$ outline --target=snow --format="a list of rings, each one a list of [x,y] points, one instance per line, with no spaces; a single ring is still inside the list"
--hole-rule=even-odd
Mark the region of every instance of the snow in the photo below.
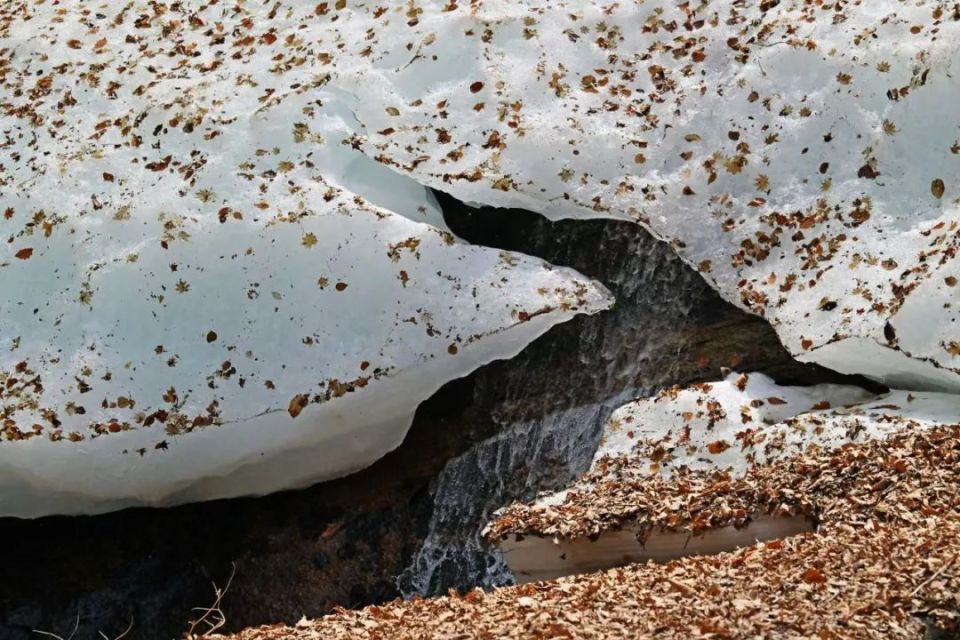
[[[269,91],[276,61],[265,52],[249,61],[223,56],[221,49],[178,40],[178,28],[200,42],[212,37],[188,20],[175,26],[157,4],[92,12],[87,7],[7,3],[0,25],[0,66],[5,84],[0,149],[0,281],[4,294],[0,321],[0,515],[32,517],[55,513],[96,513],[134,505],[161,505],[275,491],[338,476],[366,467],[401,442],[418,404],[444,383],[494,359],[511,357],[552,325],[611,305],[607,291],[576,273],[526,256],[466,245],[444,230],[436,204],[425,188],[364,156],[342,141],[358,127],[336,91],[326,90],[313,65],[294,65],[279,91]],[[213,38],[241,27],[235,15],[224,33],[207,15]]]
[[[857,386],[825,384],[801,387],[779,385],[761,373],[731,373],[725,380],[665,389],[654,397],[638,399],[615,410],[605,425],[590,471],[606,468],[608,459],[624,457],[646,464],[650,474],[671,477],[673,470],[724,471],[740,477],[754,465],[764,465],[817,449],[833,449],[848,443],[884,439],[908,429],[925,430],[940,424],[952,424],[960,413],[960,398],[957,394],[895,390],[876,396]],[[540,495],[534,504],[546,507],[564,503],[568,490]]]
[[[666,241],[729,300],[767,318],[798,357],[909,388],[958,391],[960,347],[955,338],[960,150],[960,87],[953,77],[960,12],[939,2],[892,0],[824,6],[804,2],[600,3],[524,0],[373,5],[341,0],[317,3],[129,3],[124,6],[9,2],[0,7],[0,233],[2,424],[0,514],[83,512],[272,491],[350,472],[398,444],[417,404],[446,380],[516,351],[554,323],[610,305],[608,294],[576,274],[518,256],[465,246],[448,234],[425,185],[443,189],[468,202],[532,209],[553,217],[611,217],[635,220]]]
[[[913,433],[954,422],[960,411],[960,396],[942,393],[893,391],[876,397],[857,387],[840,385],[782,386],[762,374],[733,374],[722,381],[665,389],[656,396],[637,400],[615,411],[606,425],[590,471],[565,490],[541,496],[529,506],[510,505],[490,526],[495,529],[503,523],[517,535],[498,535],[497,546],[519,582],[525,582],[649,561],[662,562],[687,555],[710,554],[814,529],[814,523],[802,516],[772,517],[762,514],[747,519],[744,529],[724,523],[700,531],[652,529],[644,512],[671,502],[631,495],[641,478],[660,476],[684,488],[691,476],[674,477],[682,471],[724,472],[737,479],[748,475],[750,470],[803,454],[812,455],[853,443],[884,439],[906,432]]]
[[[746,3],[723,0],[691,4],[662,1],[611,4],[533,0],[490,0],[477,3],[424,3],[405,13],[398,7],[376,18],[357,9],[338,26],[344,34],[371,33],[341,55],[335,80],[357,94],[356,115],[367,126],[362,149],[385,164],[465,200],[506,207],[525,207],[553,217],[616,217],[636,220],[672,246],[729,300],[769,319],[793,354],[884,381],[907,381],[911,387],[960,388],[960,346],[955,337],[958,225],[957,177],[960,173],[960,86],[952,75],[960,57],[960,12],[940,2],[889,0],[823,6],[806,2]],[[901,354],[916,360],[922,373],[904,370]],[[855,357],[865,341],[876,345],[868,359]]]
[[[248,229],[241,240],[254,251],[249,256],[226,259],[219,226],[195,229],[188,243],[166,252],[147,238],[139,262],[112,262],[94,272],[91,305],[57,295],[64,284],[54,277],[34,277],[27,268],[76,271],[79,247],[46,247],[27,262],[8,265],[4,277],[32,282],[31,288],[7,296],[17,302],[1,309],[5,331],[0,370],[6,419],[12,421],[0,446],[0,512],[10,515],[100,511],[135,504],[163,504],[266,492],[306,484],[363,468],[400,443],[418,404],[444,383],[494,359],[510,357],[556,322],[609,305],[605,291],[567,269],[551,269],[539,261],[460,244],[431,229],[379,210],[345,209],[314,215],[298,223]],[[147,295],[170,260],[179,264],[182,275],[204,271],[185,294],[170,293],[165,305],[158,304]],[[420,244],[393,261],[389,247],[413,238]],[[326,241],[309,249],[300,243],[302,233],[314,233]],[[33,315],[26,298],[44,301],[42,314]],[[330,279],[326,287],[317,286],[318,276]],[[250,287],[254,277],[264,286]]]
[[[763,374],[732,374],[722,381],[667,389],[656,396],[635,401],[615,411],[606,425],[594,462],[604,457],[628,454],[638,447],[654,449],[666,445],[678,457],[664,462],[663,466],[681,465],[696,468],[704,464],[710,467],[746,469],[747,460],[737,443],[737,434],[755,429],[764,430],[817,407],[828,408],[853,404],[869,399],[872,394],[860,388],[840,385],[817,385],[810,387],[782,387]],[[717,454],[707,453],[708,444],[720,441],[730,447]]]
[[[883,438],[903,430],[907,423],[916,428],[925,428],[938,423],[951,423],[960,410],[960,399],[954,394],[897,391],[875,396],[858,387],[841,385],[817,385],[809,387],[780,386],[762,374],[732,374],[726,380],[665,390],[655,397],[638,400],[616,410],[605,427],[600,446],[594,458],[594,469],[606,457],[626,455],[651,458],[651,472],[668,473],[679,466],[695,470],[727,470],[739,475],[755,464],[765,464],[805,452],[811,447],[835,448],[849,442]]]
[[[708,556],[749,546],[768,540],[782,538],[814,530],[814,522],[803,516],[771,516],[759,514],[741,528],[730,525],[714,528],[694,535],[687,531],[650,530],[642,526],[628,524],[621,529],[605,530],[598,537],[560,538],[547,538],[535,535],[523,537],[510,536],[498,543],[505,561],[519,584],[594,572],[627,565],[651,562],[661,563],[688,556]]]

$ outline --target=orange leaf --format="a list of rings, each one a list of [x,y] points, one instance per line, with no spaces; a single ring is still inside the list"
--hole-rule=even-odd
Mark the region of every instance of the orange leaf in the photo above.
[[[707,445],[707,448],[710,453],[716,455],[722,453],[730,447],[730,444],[722,440],[718,440]]]
[[[321,539],[329,539],[335,536],[340,529],[341,529],[343,525],[343,521],[338,521],[328,525],[321,534]]]
[[[288,410],[289,413],[292,418],[296,418],[309,403],[309,396],[306,394],[298,394],[291,399],[289,403]]]
[[[813,584],[822,584],[827,582],[826,576],[819,570],[813,567],[809,567],[801,576],[805,582]]]

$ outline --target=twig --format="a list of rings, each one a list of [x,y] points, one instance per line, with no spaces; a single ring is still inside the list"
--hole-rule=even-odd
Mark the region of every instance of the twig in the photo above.
[[[65,640],[60,636],[50,632],[35,629],[31,632],[53,638],[56,640]],[[75,625],[72,631],[66,640],[72,640],[78,630],[79,626],[79,621],[80,615],[78,611],[75,621]]]
[[[128,626],[120,635],[112,639],[113,640],[121,640],[132,630],[134,623],[134,618],[132,617]],[[99,634],[104,640],[112,640],[106,635],[103,631],[99,631]]]
[[[397,72],[402,71],[412,65],[415,61],[424,57],[421,53],[422,49],[422,42],[417,48],[411,60],[401,67],[395,70]]]
[[[206,637],[222,627],[226,624],[226,618],[220,606],[223,598],[230,588],[236,572],[236,563],[232,563],[232,570],[230,576],[225,586],[222,590],[214,583],[215,600],[211,606],[206,608],[202,607],[196,607],[191,610],[196,611],[204,612],[198,619],[190,623],[190,627],[187,633],[187,638]],[[201,623],[209,627],[198,635],[195,634],[195,630]]]
[[[698,595],[696,591],[688,585],[670,577],[668,577],[664,580],[669,584],[682,592],[685,596],[690,597],[694,597]]]
[[[956,561],[958,555],[955,555],[932,575],[913,590],[908,596],[912,598],[924,587],[940,575]]]

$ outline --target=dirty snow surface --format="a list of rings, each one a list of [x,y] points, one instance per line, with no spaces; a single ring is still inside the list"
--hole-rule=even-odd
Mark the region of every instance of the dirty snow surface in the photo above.
[[[605,426],[601,444],[595,456],[591,471],[595,471],[611,458],[628,457],[651,474],[669,475],[676,469],[729,472],[735,476],[744,474],[749,468],[820,450],[830,450],[852,443],[886,438],[900,432],[929,429],[941,424],[952,424],[960,413],[960,397],[953,393],[893,391],[874,396],[857,387],[842,385],[817,385],[809,387],[780,386],[760,373],[734,374],[723,381],[666,389],[654,397],[633,402],[618,409]]]
[[[855,3],[705,1],[605,3],[520,0],[378,3],[343,0],[324,2],[33,3],[4,0],[0,4],[0,430],[0,516],[103,511],[133,504],[163,504],[271,491],[348,473],[370,463],[401,441],[416,405],[445,382],[495,358],[509,357],[554,323],[609,306],[609,294],[578,274],[521,256],[465,245],[449,234],[425,186],[439,187],[468,202],[529,208],[553,217],[610,217],[634,220],[667,241],[729,300],[769,319],[793,354],[910,389],[960,389],[960,339],[955,335],[960,151],[960,86],[954,78],[960,10],[950,2],[883,0]]]
[[[25,4],[3,3],[0,75],[4,84],[0,120],[0,269],[0,516],[102,511],[133,504],[162,504],[271,491],[332,477],[364,467],[400,443],[418,404],[444,383],[496,358],[510,357],[553,324],[609,305],[607,292],[575,273],[527,257],[466,245],[446,232],[427,190],[340,143],[356,123],[325,85],[322,67],[288,20],[248,17],[215,7],[189,14],[164,13],[158,5]],[[319,29],[325,21],[311,10],[311,22]]]
[[[960,89],[955,70],[960,58],[960,9],[951,2],[878,0],[839,3],[698,1],[603,2],[488,1],[420,4],[367,19],[364,38],[345,39],[346,51],[367,50],[369,63],[353,64],[359,116],[368,126],[362,148],[379,161],[467,200],[532,209],[554,217],[610,216],[637,220],[673,246],[730,300],[769,319],[793,354],[850,373],[866,373],[894,385],[956,390],[960,384],[960,343],[955,333],[958,229],[960,186]]]

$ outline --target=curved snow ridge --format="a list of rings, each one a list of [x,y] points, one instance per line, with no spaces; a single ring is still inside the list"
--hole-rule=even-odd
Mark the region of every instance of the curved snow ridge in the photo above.
[[[958,277],[960,141],[960,87],[953,77],[960,57],[960,11],[944,3],[879,0],[825,8],[805,2],[743,3],[733,1],[602,3],[490,0],[480,3],[424,3],[391,9],[351,8],[330,24],[345,43],[335,62],[335,82],[356,96],[355,114],[367,127],[353,142],[378,161],[466,201],[536,210],[552,217],[621,217],[638,221],[670,244],[729,300],[769,319],[793,354],[819,363],[831,346],[831,367],[903,383],[902,356],[915,359],[924,373],[908,381],[917,388],[960,389],[960,346],[954,334]],[[863,340],[876,344],[875,358],[855,358]]]
[[[9,2],[0,7],[0,80],[4,87],[0,126],[0,287],[0,516],[99,512],[137,504],[157,505],[275,491],[338,476],[368,465],[401,442],[417,405],[444,383],[494,359],[512,356],[555,323],[607,308],[613,299],[603,287],[574,272],[526,256],[466,245],[446,231],[428,189],[368,159],[344,141],[360,127],[345,100],[316,65],[318,54],[280,4],[261,23],[227,7],[132,3],[116,10]]]
[[[12,345],[0,367],[5,442],[0,443],[0,476],[4,489],[0,512],[16,515],[106,510],[133,504],[162,504],[268,492],[337,476],[366,466],[400,443],[418,404],[446,382],[494,359],[510,357],[556,322],[607,307],[613,301],[603,289],[569,270],[552,268],[538,260],[464,245],[432,229],[380,211],[344,210],[242,237],[254,251],[245,259],[209,261],[210,254],[221,255],[213,238],[199,232],[174,256],[185,272],[203,272],[187,292],[158,307],[143,300],[145,283],[152,282],[150,265],[166,265],[159,249],[137,261],[97,271],[97,295],[89,305],[48,294],[42,299],[60,304],[56,317],[15,313],[24,305],[4,306],[4,343]],[[299,240],[304,230],[321,235],[339,252],[303,246]],[[27,294],[36,300],[44,285],[60,284],[44,277]],[[65,258],[74,255],[67,250],[40,254]],[[267,286],[249,288],[251,277]],[[394,253],[399,244],[416,250]]]
[[[608,421],[592,467],[594,471],[612,457],[628,456],[647,460],[651,474],[670,474],[677,469],[729,471],[737,475],[756,465],[762,465],[808,452],[811,448],[830,449],[851,442],[884,438],[913,424],[920,428],[951,422],[960,403],[953,394],[893,390],[878,397],[855,386],[824,384],[807,387],[781,386],[762,373],[734,374],[722,381],[666,389],[653,398],[637,400],[618,409]]]

